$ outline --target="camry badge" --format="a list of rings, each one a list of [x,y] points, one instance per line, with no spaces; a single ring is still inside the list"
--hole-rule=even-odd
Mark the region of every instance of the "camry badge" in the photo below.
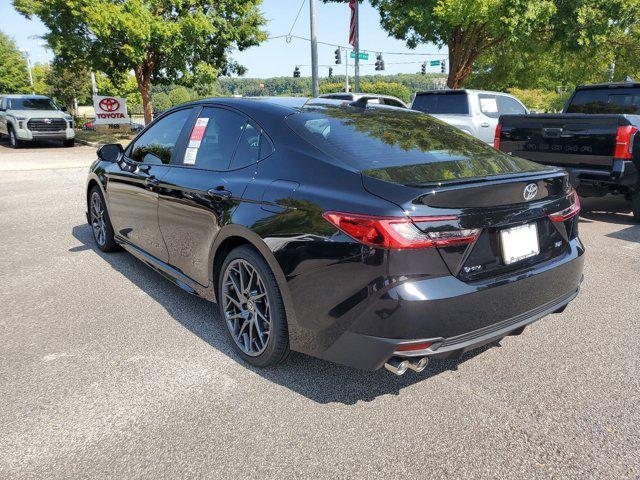
[[[537,195],[538,191],[538,189],[537,184],[533,183],[527,185],[524,189],[523,194],[524,200],[528,201],[532,200]]]

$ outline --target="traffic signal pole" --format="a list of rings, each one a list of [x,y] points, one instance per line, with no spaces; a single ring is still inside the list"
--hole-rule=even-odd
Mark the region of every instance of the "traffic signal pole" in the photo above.
[[[356,93],[360,91],[360,76],[359,65],[360,67],[359,50],[359,3],[357,0],[355,3],[355,39],[354,43],[355,57],[355,74],[354,89]]]
[[[316,22],[316,0],[309,0],[310,8],[310,28],[312,75],[312,83],[313,97],[319,97],[318,72],[318,60],[317,45]]]

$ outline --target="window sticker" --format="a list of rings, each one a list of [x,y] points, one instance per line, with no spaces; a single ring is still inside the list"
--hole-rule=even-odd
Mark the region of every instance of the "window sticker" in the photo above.
[[[495,98],[482,98],[480,99],[481,109],[483,113],[497,113],[498,111],[497,102]]]
[[[198,151],[198,148],[191,147],[187,147],[189,148],[186,148],[184,157],[183,162],[184,165],[195,165],[197,155]]]
[[[190,138],[188,148],[199,148],[205,132],[209,119],[210,118],[198,118],[195,125],[192,130]],[[186,153],[185,156],[186,159]]]

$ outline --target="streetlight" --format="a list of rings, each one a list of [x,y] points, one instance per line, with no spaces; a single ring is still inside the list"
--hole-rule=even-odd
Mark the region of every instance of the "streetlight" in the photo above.
[[[24,53],[26,60],[28,69],[29,79],[32,91],[32,95],[33,94],[35,93],[34,88],[33,78],[31,69],[31,65],[29,53],[29,50],[25,48],[20,51]]]

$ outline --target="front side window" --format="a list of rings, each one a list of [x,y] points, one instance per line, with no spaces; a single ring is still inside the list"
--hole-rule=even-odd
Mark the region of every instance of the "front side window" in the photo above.
[[[198,168],[219,171],[223,171],[228,169],[238,142],[244,130],[246,119],[243,115],[223,108],[206,107],[201,112],[192,130],[184,156],[179,164],[187,166],[193,166]]]
[[[492,118],[499,118],[498,101],[495,95],[485,94],[479,94],[478,96],[480,111],[486,116]]]
[[[129,154],[130,158],[137,162],[156,163],[161,163],[166,164],[170,163],[174,151],[180,134],[184,126],[192,112],[192,109],[186,108],[172,113],[159,120],[142,134],[135,142],[132,146]]]

